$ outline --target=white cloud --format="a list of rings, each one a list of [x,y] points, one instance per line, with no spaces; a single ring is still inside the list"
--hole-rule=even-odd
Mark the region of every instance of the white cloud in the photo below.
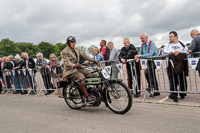
[[[78,45],[83,45],[88,46],[92,44],[99,46],[100,39],[105,39],[108,41],[113,41],[116,47],[123,47],[122,42],[124,37],[128,37],[135,46],[140,46],[140,41],[139,36],[141,32],[148,32],[150,36],[150,39],[154,40],[158,46],[165,44],[168,40],[168,33],[172,30],[176,30],[179,34],[180,39],[184,42],[190,42],[191,40],[189,33],[191,29],[196,28],[200,29],[200,17],[198,14],[200,11],[200,1],[196,0],[164,0],[160,1],[154,0],[145,0],[141,1],[137,0],[94,0],[72,0],[74,1],[66,0],[36,0],[32,1],[24,0],[0,0],[0,38],[4,38],[7,37],[17,42],[19,41],[32,42],[36,44],[42,41],[47,41],[54,44],[58,42],[65,42],[67,36],[72,35],[76,36]]]

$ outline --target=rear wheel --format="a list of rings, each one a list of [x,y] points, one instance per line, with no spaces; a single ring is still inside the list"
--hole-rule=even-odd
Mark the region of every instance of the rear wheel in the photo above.
[[[115,113],[119,114],[123,114],[127,112],[131,109],[132,105],[132,97],[130,92],[127,86],[122,82],[114,82],[110,83],[106,89],[107,93],[106,91],[106,102],[108,106],[109,109]]]
[[[75,109],[78,110],[82,108],[83,104],[82,105],[83,101],[83,98],[82,98],[80,93],[78,89],[72,86],[71,87],[71,83],[70,85],[65,85],[63,88],[63,95],[66,103],[71,109]]]

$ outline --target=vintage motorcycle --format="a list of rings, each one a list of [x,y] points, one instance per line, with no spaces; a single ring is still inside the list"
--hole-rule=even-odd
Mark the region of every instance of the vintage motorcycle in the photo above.
[[[87,106],[92,107],[97,107],[102,103],[100,102],[104,102],[106,106],[107,107],[112,111],[115,113],[119,114],[123,114],[127,112],[131,109],[132,105],[132,96],[127,86],[123,83],[121,79],[110,79],[110,76],[106,68],[100,63],[98,65],[90,67],[87,67],[87,69],[91,70],[92,73],[96,73],[99,77],[91,78],[86,78],[86,84],[89,95],[95,97],[95,101],[91,103],[87,103],[84,95],[80,88],[80,85],[78,81],[66,81],[62,82],[62,81],[58,82],[59,86],[63,88],[63,96],[66,103],[70,108],[75,109],[77,110]]]

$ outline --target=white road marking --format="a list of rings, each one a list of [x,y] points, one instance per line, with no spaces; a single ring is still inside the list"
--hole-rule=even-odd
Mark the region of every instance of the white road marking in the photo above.
[[[157,102],[160,103],[161,103],[167,100],[168,98],[168,96],[163,99]]]

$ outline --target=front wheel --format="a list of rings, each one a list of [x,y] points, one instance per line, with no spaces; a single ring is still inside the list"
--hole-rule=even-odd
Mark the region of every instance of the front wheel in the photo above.
[[[124,114],[130,110],[132,106],[132,97],[130,92],[127,86],[122,82],[116,81],[118,82],[113,82],[109,83],[108,88],[106,88],[106,102],[108,106],[109,109],[115,113],[120,114]]]

